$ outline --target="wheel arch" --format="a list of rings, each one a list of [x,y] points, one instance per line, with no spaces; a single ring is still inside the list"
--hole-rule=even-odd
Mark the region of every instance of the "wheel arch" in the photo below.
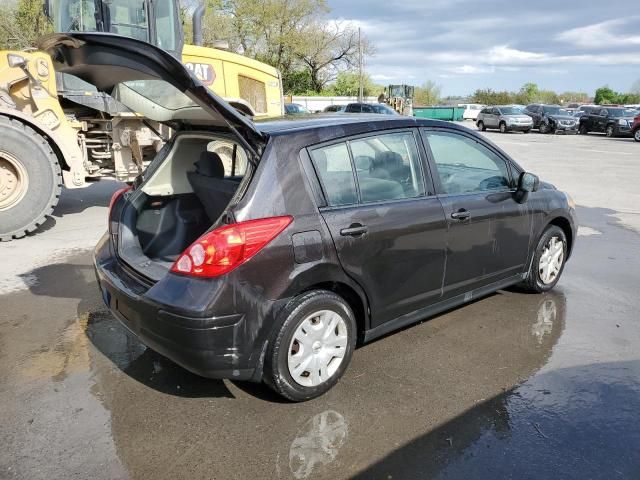
[[[562,216],[557,216],[549,221],[545,229],[550,225],[556,226],[562,229],[567,239],[568,257],[571,255],[574,242],[574,236],[572,227],[570,221],[566,218]]]
[[[75,140],[63,139],[64,135],[53,130],[49,129],[34,121],[33,117],[22,112],[11,109],[0,108],[0,116],[13,120],[18,121],[32,129],[42,136],[52,149],[57,158],[62,171],[71,173],[83,171],[83,156],[79,146]],[[63,174],[65,185],[70,180]],[[82,175],[82,185],[84,182],[84,175]],[[66,185],[69,186],[82,186],[79,184],[74,185]]]

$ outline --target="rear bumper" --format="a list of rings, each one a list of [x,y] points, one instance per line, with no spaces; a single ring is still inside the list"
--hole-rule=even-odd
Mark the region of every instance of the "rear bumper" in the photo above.
[[[259,380],[256,375],[261,376],[260,359],[261,347],[247,338],[247,328],[245,314],[238,313],[216,316],[193,316],[151,299],[158,294],[150,292],[159,284],[150,287],[145,285],[128,272],[111,252],[109,238],[106,234],[95,249],[94,264],[97,278],[104,302],[117,319],[144,344],[195,374],[211,378],[229,378],[241,380]]]

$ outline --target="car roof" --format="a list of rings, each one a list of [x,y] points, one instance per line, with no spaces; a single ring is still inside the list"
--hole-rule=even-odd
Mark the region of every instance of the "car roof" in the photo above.
[[[294,120],[290,117],[281,117],[255,121],[257,130],[270,135],[279,135],[318,129],[328,129],[340,126],[351,126],[356,127],[365,124],[373,130],[419,126],[443,126],[461,130],[465,128],[449,122],[405,116],[377,114],[311,114],[298,116]],[[351,133],[345,132],[346,136]]]

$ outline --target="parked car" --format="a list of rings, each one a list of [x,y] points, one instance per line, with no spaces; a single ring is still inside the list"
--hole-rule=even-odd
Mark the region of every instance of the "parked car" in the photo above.
[[[326,107],[325,107],[323,111],[323,112],[328,113],[344,112],[346,105],[330,105]]]
[[[484,131],[489,128],[492,129],[499,129],[502,133],[506,133],[510,131],[521,131],[528,134],[533,127],[532,118],[524,114],[516,107],[510,106],[494,106],[492,107],[486,107],[481,110],[478,116],[476,124],[479,130]]]
[[[573,134],[577,133],[578,124],[575,118],[568,112],[557,105],[531,104],[524,109],[523,113],[531,117],[533,121],[533,128],[537,128],[541,134],[552,133],[568,133]]]
[[[317,397],[335,385],[346,370],[357,342],[365,342],[515,283],[532,292],[546,292],[557,284],[576,238],[575,206],[569,196],[524,170],[507,154],[476,132],[451,123],[401,116],[330,115],[254,123],[195,80],[180,62],[166,52],[140,41],[115,35],[75,33],[49,37],[47,49],[59,72],[76,75],[150,119],[170,125],[175,134],[132,186],[115,193],[109,206],[108,231],[96,246],[94,262],[102,298],[118,320],[146,345],[194,373],[207,377],[262,381],[289,400],[302,401]],[[220,142],[230,148],[231,160],[225,163],[217,153]]]
[[[476,121],[480,111],[486,106],[479,104],[458,104],[458,107],[464,108],[463,116],[463,120],[471,120]]]
[[[293,103],[285,103],[284,108],[285,106],[285,114],[289,115],[304,114],[310,114],[311,112],[303,106],[299,104]]]
[[[580,118],[579,125],[579,130],[581,134],[587,134],[591,132],[605,133],[607,137],[628,136],[632,136],[632,129],[634,114],[630,111],[622,107],[602,107],[593,110]]]
[[[632,134],[635,141],[640,142],[640,113],[634,118],[634,122],[631,129]]]
[[[371,104],[367,103],[349,103],[342,112],[347,113],[370,113],[377,114],[398,115],[398,113],[394,110],[385,104],[375,103]]]

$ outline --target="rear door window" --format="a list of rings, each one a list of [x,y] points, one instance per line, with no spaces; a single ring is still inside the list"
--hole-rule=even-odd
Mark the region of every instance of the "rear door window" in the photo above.
[[[354,159],[361,199],[362,203],[416,197],[424,195],[425,190],[421,166],[414,135],[410,132],[399,132],[390,134],[378,135],[350,141],[349,143]]]
[[[357,193],[351,160],[348,148],[345,142],[339,144],[317,149],[311,152],[311,156],[315,170],[320,180],[328,205],[333,206],[347,205],[357,203]]]
[[[397,132],[360,138],[337,144],[315,149],[310,152],[311,158],[329,206],[335,206],[412,198],[425,195],[424,175],[415,137],[412,132]]]

